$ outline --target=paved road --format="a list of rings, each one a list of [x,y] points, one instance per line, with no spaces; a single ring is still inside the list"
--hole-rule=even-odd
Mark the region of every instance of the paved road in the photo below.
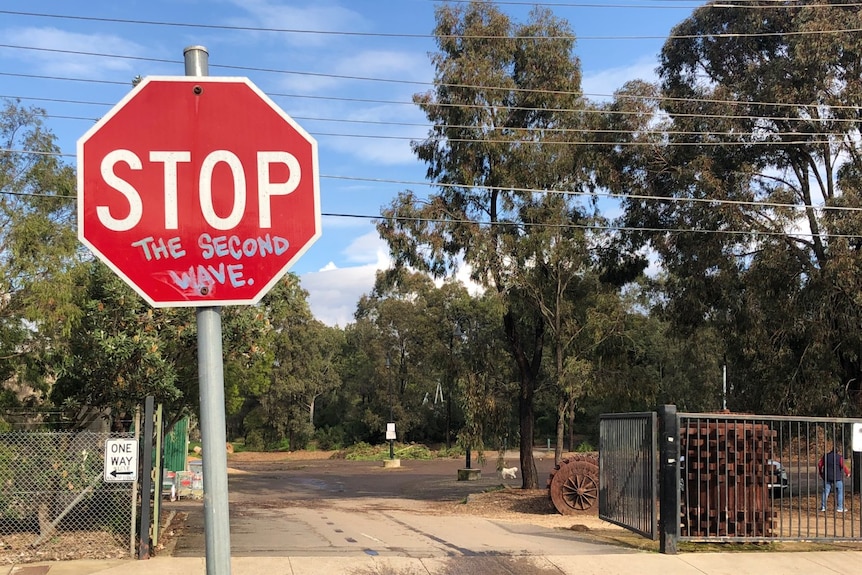
[[[379,462],[321,461],[238,465],[240,473],[230,474],[231,551],[232,557],[343,556],[395,556],[415,558],[504,555],[584,555],[632,552],[627,550],[582,540],[573,532],[469,516],[431,515],[410,510],[422,506],[409,501],[461,501],[470,494],[500,485],[501,481],[489,464],[480,481],[460,482],[456,479],[460,461],[405,461],[400,469],[384,469]],[[189,512],[186,530],[178,540],[172,554],[176,557],[204,557],[205,549],[202,504],[198,502],[182,502],[174,507]],[[537,461],[541,482],[548,476],[553,462]],[[508,480],[511,487],[520,486],[520,481]]]
[[[588,555],[632,552],[624,549],[579,540],[576,533],[469,516],[431,516],[393,509],[370,510],[363,507],[339,508],[298,508],[246,508],[231,517],[231,545],[233,557],[294,556],[349,556],[353,555],[396,556],[416,558],[497,555]],[[173,553],[175,557],[204,557],[202,513],[193,513],[189,519],[191,529],[179,541]]]

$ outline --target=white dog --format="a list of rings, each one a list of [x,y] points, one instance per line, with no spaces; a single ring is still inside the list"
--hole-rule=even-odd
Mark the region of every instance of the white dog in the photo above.
[[[517,477],[518,467],[512,467],[508,468],[504,467],[501,470],[501,475],[503,479],[516,479]]]

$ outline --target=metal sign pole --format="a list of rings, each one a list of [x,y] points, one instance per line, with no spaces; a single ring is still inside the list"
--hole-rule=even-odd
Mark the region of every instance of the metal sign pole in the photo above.
[[[146,396],[145,401],[145,419],[143,441],[142,484],[142,489],[138,559],[150,559],[150,522],[151,518],[149,501],[152,482],[151,476],[153,451],[152,442],[154,400],[153,396]]]
[[[206,568],[207,575],[230,575],[230,533],[227,474],[222,339],[221,310],[216,307],[199,307],[197,311],[200,414],[200,424],[202,443]],[[208,53],[203,46],[191,46],[184,50],[186,76],[208,76]]]

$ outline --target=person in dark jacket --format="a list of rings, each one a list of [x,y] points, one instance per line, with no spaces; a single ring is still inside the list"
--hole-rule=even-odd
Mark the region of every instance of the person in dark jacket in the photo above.
[[[840,443],[835,443],[831,451],[822,456],[818,463],[818,472],[820,476],[824,481],[824,487],[822,498],[821,511],[825,511],[828,497],[833,487],[835,488],[836,508],[836,512],[840,513],[844,513],[844,498],[843,479],[850,476],[850,471],[842,454],[843,449]]]

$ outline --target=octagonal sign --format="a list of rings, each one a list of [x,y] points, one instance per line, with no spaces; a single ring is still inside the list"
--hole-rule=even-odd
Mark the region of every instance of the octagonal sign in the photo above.
[[[206,306],[256,303],[321,234],[317,148],[316,141],[245,77],[147,77],[78,141],[78,238],[153,306],[159,307]]]

